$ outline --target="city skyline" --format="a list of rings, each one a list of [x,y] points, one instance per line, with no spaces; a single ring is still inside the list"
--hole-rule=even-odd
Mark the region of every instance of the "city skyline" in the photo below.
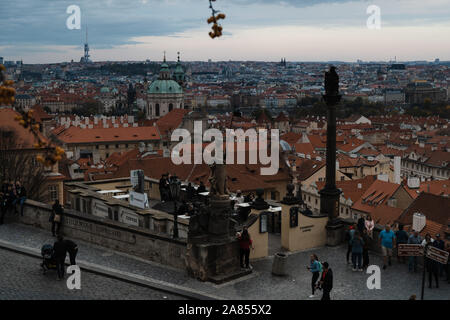
[[[433,60],[438,58],[442,61],[450,60],[450,45],[447,40],[450,29],[448,0],[420,1],[380,1],[373,3],[366,1],[275,1],[253,0],[216,1],[215,7],[228,15],[223,21],[224,35],[218,39],[211,40],[208,35],[211,26],[205,22],[210,13],[207,1],[187,1],[169,0],[161,1],[139,0],[126,2],[117,0],[99,1],[92,3],[85,1],[61,1],[56,4],[43,0],[35,1],[31,4],[24,0],[20,0],[10,4],[0,14],[3,32],[0,36],[0,55],[7,60],[22,60],[26,63],[50,63],[78,61],[83,54],[86,24],[89,29],[89,42],[92,61],[125,61],[162,60],[163,51],[167,51],[167,60],[176,61],[176,52],[181,51],[183,61],[279,61],[282,56],[289,61],[333,61],[354,62],[359,59],[366,61],[401,61]],[[366,13],[367,6],[377,4],[381,10],[381,30],[368,30],[366,23],[370,15]],[[81,29],[67,30],[66,21],[69,16],[66,12],[67,7],[74,4],[81,8]],[[420,38],[420,46],[416,45]]]

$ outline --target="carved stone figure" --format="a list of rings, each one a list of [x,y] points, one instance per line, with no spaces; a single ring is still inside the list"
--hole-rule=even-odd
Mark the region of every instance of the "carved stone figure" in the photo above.
[[[225,164],[214,164],[210,166],[211,172],[210,179],[209,177],[210,185],[210,196],[215,196],[213,195],[219,196],[228,195],[229,193],[228,189],[226,185],[227,180]]]
[[[327,96],[335,96],[339,94],[339,77],[334,66],[332,66],[328,72],[325,72],[325,91]]]

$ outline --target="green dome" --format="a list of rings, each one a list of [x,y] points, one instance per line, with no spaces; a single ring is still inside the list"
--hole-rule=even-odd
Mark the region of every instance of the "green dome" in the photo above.
[[[155,81],[149,86],[147,93],[152,94],[182,94],[183,92],[182,88],[181,87],[176,81],[172,80],[163,80],[159,79]]]
[[[107,87],[102,87],[100,91],[102,93],[109,93],[110,91],[111,90]]]

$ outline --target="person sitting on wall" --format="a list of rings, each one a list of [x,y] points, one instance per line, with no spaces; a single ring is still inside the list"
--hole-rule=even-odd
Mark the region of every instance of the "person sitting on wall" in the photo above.
[[[49,222],[53,223],[52,224],[51,230],[54,237],[58,234],[60,233],[60,229],[62,218],[62,216],[64,212],[62,207],[59,202],[59,200],[55,200],[55,202],[53,206],[52,207],[52,212],[49,218]],[[56,234],[55,231],[55,226],[56,228]]]

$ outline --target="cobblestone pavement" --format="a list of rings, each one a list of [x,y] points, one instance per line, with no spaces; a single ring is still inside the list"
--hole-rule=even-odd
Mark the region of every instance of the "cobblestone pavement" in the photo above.
[[[86,272],[82,272],[81,277],[81,290],[69,290],[66,285],[66,281],[56,281],[56,272],[53,270],[48,271],[45,275],[41,271],[39,259],[0,249],[0,267],[1,271],[0,282],[0,300],[33,300],[37,299],[42,300],[125,300],[166,300],[181,299],[180,297],[155,290],[135,285]]]
[[[253,273],[249,275],[222,285],[216,285],[209,283],[203,283],[189,277],[185,271],[164,266],[76,240],[79,246],[79,259],[84,261],[135,274],[171,283],[228,299],[296,299],[306,300],[310,294],[310,285],[311,275],[306,267],[309,263],[309,255],[313,252],[319,256],[320,260],[329,262],[334,274],[334,288],[331,295],[332,299],[341,300],[403,300],[408,299],[411,294],[415,294],[420,297],[422,272],[413,274],[407,272],[407,265],[399,264],[394,258],[393,265],[386,270],[381,270],[381,290],[369,290],[366,285],[369,275],[364,272],[353,272],[346,263],[345,258],[346,247],[342,246],[333,248],[325,247],[305,252],[301,252],[289,255],[287,263],[287,276],[279,277],[271,275],[272,257],[252,262]],[[53,243],[54,239],[46,231],[18,224],[0,225],[0,239],[24,246],[40,249],[43,243]],[[431,299],[450,300],[450,285],[442,280],[439,289],[425,289],[425,299]],[[382,265],[381,257],[372,254],[370,264]]]

